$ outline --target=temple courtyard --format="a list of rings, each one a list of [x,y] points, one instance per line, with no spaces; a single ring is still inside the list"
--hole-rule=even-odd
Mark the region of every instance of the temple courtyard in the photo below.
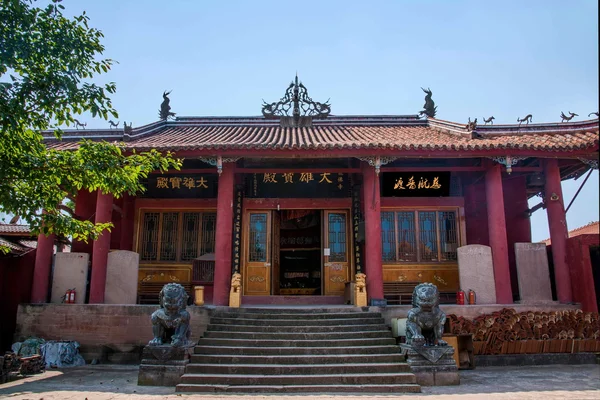
[[[264,399],[295,399],[299,397],[320,399],[351,398],[388,399],[403,396],[409,396],[416,399],[489,399],[600,399],[600,364],[585,364],[583,365],[556,365],[509,367],[481,367],[460,372],[461,384],[457,386],[433,387],[422,387],[422,394],[384,395],[362,394],[315,394],[282,396],[278,394],[269,395],[215,394],[192,395],[176,394],[174,388],[141,386],[137,386],[138,367],[134,365],[94,365],[58,370],[50,370],[40,375],[32,376],[0,385],[0,398],[39,400],[61,400],[76,399],[81,400],[136,399],[177,399],[183,397],[209,399],[234,399],[241,398]]]

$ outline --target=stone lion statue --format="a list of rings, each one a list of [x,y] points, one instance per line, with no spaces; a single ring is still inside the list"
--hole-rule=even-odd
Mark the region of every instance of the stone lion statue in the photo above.
[[[231,286],[232,292],[237,292],[240,290],[241,286],[241,274],[237,273],[235,273],[232,275]]]
[[[153,333],[154,337],[149,343],[149,345],[158,345],[169,344],[175,347],[187,346],[192,344],[190,339],[191,333],[190,326],[190,314],[186,311],[186,307],[188,296],[183,286],[175,283],[169,283],[164,286],[159,294],[159,301],[161,308],[157,310],[152,314],[151,319],[153,326]]]
[[[357,273],[355,277],[355,284],[356,289],[362,291],[366,286],[366,275],[363,273]]]
[[[406,343],[415,346],[433,346],[437,345],[442,346],[448,345],[442,338],[446,316],[444,312],[439,307],[439,293],[437,287],[430,283],[423,283],[416,286],[413,292],[413,307],[409,312],[406,327]]]
[[[241,286],[242,288],[241,278],[241,274],[236,272],[232,276],[230,292],[229,305],[231,307],[237,308],[241,306],[241,297],[242,293]]]

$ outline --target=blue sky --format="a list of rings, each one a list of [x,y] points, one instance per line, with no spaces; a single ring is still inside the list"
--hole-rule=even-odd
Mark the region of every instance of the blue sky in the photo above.
[[[272,102],[280,98],[297,71],[313,100],[324,101],[330,98],[333,114],[414,114],[422,108],[424,95],[420,87],[430,87],[441,119],[466,122],[468,117],[481,119],[494,114],[496,123],[514,123],[516,118],[532,113],[534,122],[560,122],[560,112],[573,111],[580,115],[579,120],[598,109],[598,2],[593,0],[557,1],[550,0],[528,1],[247,1],[63,0],[67,14],[78,14],[85,10],[91,19],[91,25],[104,32],[105,56],[118,61],[111,72],[98,78],[98,82],[113,81],[117,83],[117,93],[112,98],[121,118],[138,126],[157,120],[162,91],[171,90],[171,110],[182,116],[260,115],[261,98]],[[598,219],[598,174],[596,170],[568,213],[568,226],[572,229]],[[541,209],[532,216],[533,240],[541,240],[549,237],[545,212]],[[582,180],[563,182],[564,198],[569,202]],[[88,128],[108,128],[108,122],[83,116]]]

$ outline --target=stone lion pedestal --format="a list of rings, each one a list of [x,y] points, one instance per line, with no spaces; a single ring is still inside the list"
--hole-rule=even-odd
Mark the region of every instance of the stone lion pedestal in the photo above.
[[[454,359],[454,348],[442,339],[446,315],[439,307],[439,292],[436,286],[430,283],[421,283],[414,288],[412,302],[413,308],[409,311],[406,326],[406,344],[401,345],[402,353],[406,356],[407,362],[417,379],[418,384],[424,386],[435,386],[456,385],[460,384],[458,369]]]
[[[138,381],[138,385],[151,386],[164,386],[173,387],[182,382],[180,377],[184,374],[186,366],[190,362],[190,357],[193,351],[193,346],[185,347],[174,347],[170,345],[148,345],[143,350],[141,363],[139,368]]]
[[[190,339],[191,333],[189,328],[190,316],[186,309],[188,296],[183,286],[175,283],[170,283],[165,285],[159,294],[159,301],[161,308],[155,311],[151,317],[153,333],[153,338],[144,349],[138,375],[138,385],[159,386],[175,386],[181,382],[181,378],[193,352],[194,344]]]
[[[401,344],[401,352],[406,358],[407,362],[417,379],[417,383],[422,386],[436,386],[459,385],[460,380],[457,366],[453,357],[455,349],[451,346],[414,346]]]

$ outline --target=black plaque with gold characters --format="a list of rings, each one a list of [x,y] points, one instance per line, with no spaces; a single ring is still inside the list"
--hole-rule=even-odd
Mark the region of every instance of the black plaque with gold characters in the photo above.
[[[382,174],[381,191],[383,197],[446,197],[450,195],[450,182],[451,172],[389,172]]]
[[[333,173],[325,170],[321,172],[255,173],[246,175],[246,197],[253,198],[343,198],[350,197],[350,186],[349,175],[344,173]]]
[[[145,183],[147,191],[141,196],[148,198],[216,198],[217,192],[218,175],[209,173],[203,174],[193,174],[179,173],[177,174],[155,174],[149,175]]]

